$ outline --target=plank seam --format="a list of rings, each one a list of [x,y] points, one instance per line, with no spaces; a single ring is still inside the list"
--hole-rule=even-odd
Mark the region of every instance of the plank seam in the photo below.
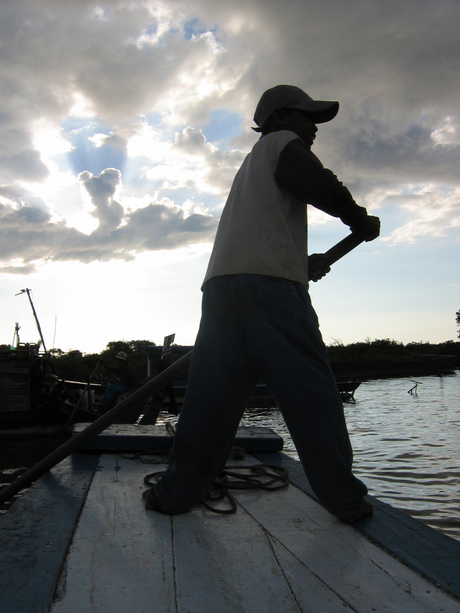
[[[270,549],[278,566],[281,571],[286,582],[301,612],[304,613],[304,610],[298,601],[290,582],[286,575],[284,570],[280,564],[279,559],[274,550],[272,540],[274,541],[286,551],[304,568],[312,575],[328,590],[332,593],[343,603],[347,606],[355,613],[360,613],[357,609],[335,590],[301,560],[291,551],[276,537],[266,528],[239,502],[236,502],[246,514],[250,516],[255,523],[260,526],[269,544]]]
[[[87,498],[99,464],[100,455],[98,459],[95,463],[92,471],[91,478],[87,485],[86,490],[83,495],[79,507],[78,512],[68,544],[60,566],[56,576],[57,577],[54,590],[51,597],[48,609],[49,609],[64,598],[66,593],[67,573],[67,558],[74,539]]]
[[[174,601],[175,613],[179,613],[178,596],[177,571],[177,556],[175,544],[174,529],[174,520],[173,516],[170,516],[170,523],[171,545],[172,555],[173,577]]]
[[[446,594],[458,600],[460,599],[460,589],[457,581],[441,573],[434,567],[424,568],[420,561],[412,556],[408,556],[408,552],[395,550],[393,541],[388,543],[380,536],[372,534],[367,522],[372,522],[372,519],[364,519],[362,524],[358,523],[349,526],[372,543],[400,562]],[[414,520],[403,512],[398,510],[383,502],[374,496],[366,496],[374,507],[374,520],[378,515],[382,515],[390,521],[395,523],[403,528],[414,532],[420,545],[424,540],[431,546],[436,545],[443,540],[443,535],[421,522]],[[297,475],[289,470],[289,483],[320,504],[305,476],[306,481],[298,482]],[[290,468],[295,461],[280,454],[280,465]],[[450,551],[444,547],[439,546],[439,556],[444,552],[451,557]],[[253,454],[261,462],[268,461],[263,454]],[[452,547],[456,546],[456,542],[452,539]],[[418,532],[415,522],[420,524]]]
[[[270,549],[278,567],[284,578],[288,586],[292,596],[299,609],[300,613],[305,613],[305,611],[301,605],[293,588],[287,574],[281,564],[278,556],[273,546],[272,538],[266,529],[261,526]],[[251,517],[253,516],[248,513]]]
[[[392,550],[391,548],[381,541],[366,532],[358,526],[350,526],[357,531],[370,542],[378,547],[409,569],[417,574],[438,589],[457,600],[459,600],[458,587],[452,584],[450,586],[446,585],[447,581],[444,577],[442,583],[427,573],[431,571],[424,570],[415,560],[408,560],[401,554]]]

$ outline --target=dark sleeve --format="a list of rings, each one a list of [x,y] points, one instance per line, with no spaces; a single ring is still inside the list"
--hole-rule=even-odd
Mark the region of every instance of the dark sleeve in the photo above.
[[[279,185],[300,201],[310,204],[332,216],[340,218],[348,226],[359,226],[361,222],[367,215],[366,209],[357,205],[347,188],[343,185],[331,171],[324,168],[321,162],[305,145],[301,139],[294,139],[284,148],[279,157],[275,177]]]
[[[131,387],[137,387],[139,384],[139,380],[136,369],[134,368],[132,364],[126,363],[123,367],[118,373],[119,378],[122,383]]]
[[[139,378],[136,370],[132,364],[128,364],[129,368],[129,374],[130,382],[132,387],[138,387],[139,385]]]

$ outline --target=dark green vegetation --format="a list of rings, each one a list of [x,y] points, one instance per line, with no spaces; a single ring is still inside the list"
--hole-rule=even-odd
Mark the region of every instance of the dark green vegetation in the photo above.
[[[456,355],[460,360],[460,342],[449,341],[438,344],[432,344],[425,342],[413,342],[406,344],[396,341],[388,339],[376,340],[370,341],[366,341],[345,345],[338,343],[328,346],[328,353],[331,361],[366,360],[411,359],[430,356],[451,356]]]
[[[130,341],[115,341],[108,343],[104,351],[100,355],[94,354],[84,354],[77,350],[63,353],[59,350],[54,352],[52,359],[57,375],[63,379],[79,381],[87,381],[100,357],[109,365],[116,366],[115,357],[119,351],[123,351],[128,355],[128,359],[136,368],[141,379],[147,376],[147,355],[150,355],[151,367],[151,374],[155,376],[161,355],[162,348],[151,341],[145,340],[134,340]],[[339,342],[327,347],[331,362],[346,362],[388,360],[402,360],[433,356],[456,355],[460,367],[460,342],[449,341],[438,344],[433,344],[422,342],[414,342],[406,344],[388,339],[376,340],[343,345]],[[113,376],[104,366],[99,366],[93,378],[93,382],[105,382]],[[185,347],[173,345],[172,362],[186,353],[192,347]]]
[[[100,358],[111,367],[116,367],[115,356],[121,351],[126,353],[130,362],[135,366],[141,380],[147,375],[147,357],[149,353],[151,358],[152,373],[155,374],[155,365],[161,355],[161,347],[156,347],[154,342],[147,340],[133,340],[131,341],[115,341],[109,342],[104,350],[99,354],[84,354],[78,350],[74,350],[64,353],[59,350],[53,351],[52,361],[57,375],[62,379],[86,382],[93,372]],[[92,382],[105,382],[112,378],[113,374],[100,364],[93,376]],[[151,348],[147,353],[147,347]]]

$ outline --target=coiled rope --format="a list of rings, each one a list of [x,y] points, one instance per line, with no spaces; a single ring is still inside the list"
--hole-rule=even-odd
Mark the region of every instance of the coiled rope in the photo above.
[[[262,489],[268,491],[273,491],[285,488],[289,485],[288,470],[284,467],[268,464],[255,464],[257,465],[232,466],[223,470],[219,477],[215,479],[208,489],[202,503],[205,508],[213,512],[223,514],[231,514],[237,511],[237,503],[230,490]],[[161,471],[145,475],[144,480],[145,485],[153,486],[165,472]],[[228,508],[221,508],[222,500]]]

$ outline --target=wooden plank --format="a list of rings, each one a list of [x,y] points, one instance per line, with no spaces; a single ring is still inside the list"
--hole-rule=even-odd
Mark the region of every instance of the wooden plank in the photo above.
[[[97,463],[97,457],[77,455],[62,462],[33,485],[27,493],[17,500],[0,521],[0,599],[2,613],[43,613],[47,612],[55,587],[69,545]]]
[[[247,426],[240,426],[237,431],[234,444],[236,446],[242,447],[246,452],[251,454],[256,452],[275,453],[281,451],[283,448],[283,439],[274,430],[265,427]]]
[[[270,540],[272,548],[283,571],[289,582],[290,587],[298,602],[302,613],[347,613],[352,612],[356,613],[356,609],[350,607],[339,595],[334,593],[326,584],[276,540],[271,538],[267,535]]]
[[[257,611],[295,611],[299,610],[266,539],[263,532],[246,513],[228,516],[211,513],[199,508],[186,515],[174,517],[174,544],[176,557],[178,611],[196,611],[201,613]]]
[[[298,564],[306,568],[334,593],[339,595],[354,611],[371,611],[376,610],[401,611],[405,613],[440,612],[460,613],[460,602],[440,589],[367,538],[354,527],[339,521],[314,500],[295,487],[268,494],[258,491],[236,492],[238,502],[267,532],[276,544],[277,551],[284,550],[296,559]],[[302,590],[294,592],[301,607],[308,606],[310,595]],[[285,571],[291,573],[292,562]],[[302,583],[298,582],[297,589],[302,588]]]
[[[145,510],[141,495],[144,489],[143,476],[156,470],[164,470],[166,466],[155,467],[115,455],[102,455],[67,558],[65,568],[60,578],[55,601],[49,613],[65,613],[81,611],[97,611],[115,613],[158,611],[163,613],[176,611],[174,589],[174,572],[171,541],[171,517]]]
[[[240,508],[236,515],[227,516],[214,514],[202,508],[173,518],[145,510],[140,498],[145,474],[166,468],[160,465],[154,467],[115,455],[103,455],[101,459],[74,537],[50,613],[66,613],[86,610],[119,612],[134,611],[194,611],[201,613],[221,611],[228,613],[253,613],[257,611],[280,611],[284,613],[319,610],[299,607],[287,577],[279,563],[265,532]],[[324,596],[328,605],[321,609],[322,613],[335,613],[348,610],[342,601],[310,574],[307,581],[317,598]]]
[[[440,585],[460,599],[460,542],[445,535],[383,502],[369,495],[370,502],[374,505],[374,513],[371,519],[364,519],[353,525],[375,542],[426,577]],[[313,498],[316,499],[300,463],[284,454],[256,454],[262,462],[269,462],[288,467],[290,481]]]
[[[171,433],[167,430],[165,426],[149,425],[116,424],[110,426],[91,440],[82,446],[82,450],[105,452],[134,452],[155,453],[168,451],[172,448],[173,437]],[[78,423],[73,428],[73,436],[85,430],[88,424],[84,423]]]
[[[116,424],[110,426],[91,441],[85,444],[81,449],[100,451],[114,451],[154,453],[155,452],[170,451],[173,443],[173,436],[165,426],[156,425]],[[283,439],[271,429],[262,427],[242,427],[238,428],[234,445],[244,448],[247,453],[264,452],[274,452],[281,451],[283,447]],[[81,424],[74,425],[73,435],[77,434],[86,428],[87,424]]]
[[[337,520],[312,498],[295,485],[277,492],[251,491],[234,493],[239,502],[238,513],[230,516],[213,514],[202,507],[174,518],[145,510],[141,497],[144,475],[167,468],[160,464],[154,466],[114,454],[101,456],[94,473],[96,458],[91,455],[75,456],[63,462],[45,476],[15,505],[22,505],[18,523],[12,520],[4,524],[13,509],[0,521],[0,595],[3,613],[46,613],[52,594],[55,598],[48,613],[66,613],[85,610],[116,613],[130,611],[254,613],[260,611],[290,613],[322,613],[388,611],[411,613],[460,613],[460,602],[442,591],[384,550],[355,528]],[[266,460],[275,464],[280,454],[266,454]],[[83,510],[78,514],[92,476],[92,481]],[[68,524],[72,516],[72,528],[65,533],[60,524]],[[291,478],[295,478],[297,462],[292,462]],[[69,548],[73,525],[80,516]],[[257,461],[247,457],[240,465]]]
[[[303,568],[302,576],[296,578],[311,595],[310,603],[300,603],[293,589],[291,570],[280,564],[281,556],[275,553],[271,540],[264,530],[240,507],[235,515],[219,515],[199,508],[186,515],[174,517],[174,538],[178,611],[187,611],[203,613],[214,613],[220,611],[227,613],[253,613],[257,612],[308,613],[346,613],[351,610],[346,604],[311,573]]]

